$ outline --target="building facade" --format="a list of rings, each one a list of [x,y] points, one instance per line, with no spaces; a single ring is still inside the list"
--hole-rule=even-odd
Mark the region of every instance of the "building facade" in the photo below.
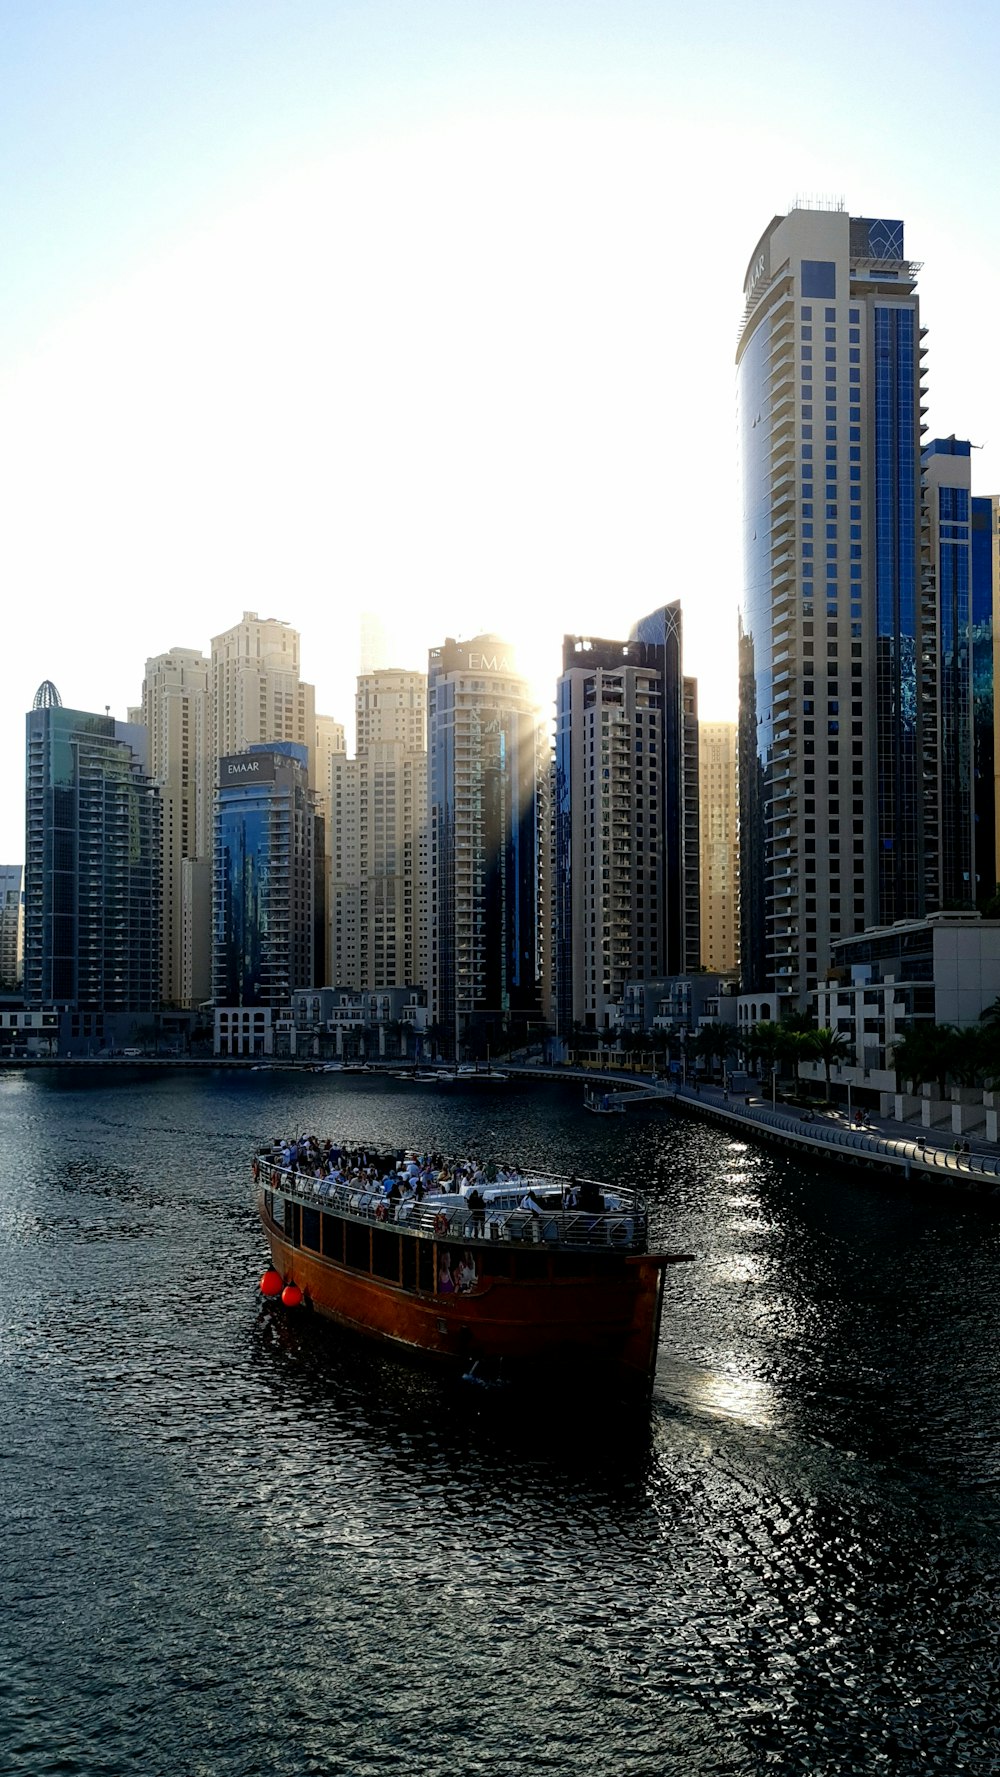
[[[238,625],[211,640],[211,668],[216,760],[241,751],[250,746],[285,741],[307,748],[310,785],[315,788],[316,715],[314,687],[300,679],[300,640],[298,632],[281,620],[259,618],[256,612],[246,612]]]
[[[455,1055],[479,1053],[516,1027],[524,1029],[541,1017],[540,897],[543,893],[540,781],[544,766],[538,715],[529,687],[517,672],[511,648],[493,635],[480,635],[465,643],[450,639],[430,652],[428,675],[428,786],[430,849],[430,995],[432,1018]]]
[[[925,765],[941,731],[940,620],[928,593],[921,543],[922,335],[914,265],[904,257],[903,223],[800,208],[772,220],[750,258],[737,354],[743,509],[744,575],[740,622],[740,704],[741,966],[744,989],[805,1006],[838,938],[868,927],[921,916],[939,903],[948,861],[942,858],[942,789],[925,782]]]
[[[558,684],[553,802],[553,862],[555,1009],[560,1033],[578,1024],[602,1030],[615,1024],[628,979],[656,979],[700,964],[698,759],[696,686],[682,671],[680,609],[675,604],[642,619],[627,643],[570,636],[564,639],[563,671]]]
[[[738,856],[738,820],[736,758],[737,724],[725,722],[699,724],[700,866],[701,955],[704,968],[724,974],[734,971],[738,965]]]
[[[426,677],[420,673],[387,669],[358,676],[356,699],[357,758],[337,758],[332,763],[330,940],[331,976],[338,987],[372,991],[412,986],[426,989],[428,978],[428,887]]]
[[[293,990],[321,985],[324,916],[323,828],[308,781],[308,750],[291,742],[257,747],[220,759],[215,809],[213,991],[216,1008],[275,1010],[289,1007]]]
[[[988,902],[1000,887],[1000,843],[998,837],[1000,798],[997,794],[997,774],[1000,755],[996,730],[1000,714],[995,689],[1000,671],[1000,496],[972,496],[971,507],[972,582],[972,633],[971,656],[973,716],[974,867],[977,903]]]
[[[23,973],[23,869],[20,865],[0,866],[0,995],[14,995],[20,992]]]
[[[98,714],[63,708],[52,688],[43,685],[27,718],[27,775],[23,993],[28,1007],[60,1007],[74,1014],[139,1013],[156,1010],[160,1000],[161,958],[160,902],[161,828],[159,791],[148,775],[148,736],[144,728]]]
[[[925,724],[923,770],[928,902],[937,908],[970,910],[975,908],[974,847],[972,637],[971,448],[968,441],[951,438],[930,440],[923,452],[923,569],[921,587],[921,626],[926,694],[935,694],[938,714],[936,729]]]
[[[175,648],[147,660],[139,714],[149,736],[149,773],[159,789],[162,814],[161,892],[162,898],[162,949],[160,999],[164,1007],[195,1007],[208,999],[211,991],[211,858],[215,765],[210,660],[196,650]]]

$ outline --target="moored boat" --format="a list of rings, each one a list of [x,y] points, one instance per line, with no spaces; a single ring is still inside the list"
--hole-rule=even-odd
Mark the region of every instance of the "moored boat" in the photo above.
[[[497,1370],[536,1380],[610,1384],[624,1392],[649,1390],[655,1365],[666,1268],[691,1256],[648,1251],[648,1206],[640,1191],[534,1172],[477,1184],[464,1193],[453,1187],[400,1201],[381,1184],[313,1177],[263,1153],[254,1160],[259,1209],[272,1255],[267,1291],[306,1305],[344,1327],[479,1374]]]

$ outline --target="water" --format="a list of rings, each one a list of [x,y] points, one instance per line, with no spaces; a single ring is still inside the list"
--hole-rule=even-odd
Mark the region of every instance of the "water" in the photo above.
[[[440,1096],[393,1081],[265,1074],[174,1075],[37,1074],[0,1080],[0,1369],[2,1494],[0,1772],[298,1777],[304,1774],[610,1773],[617,1777],[727,1777],[736,1773],[1000,1773],[998,1677],[1000,1438],[1000,1224],[988,1214],[837,1173],[810,1172],[662,1109],[605,1122],[581,1117],[578,1086]],[[671,1271],[652,1411],[637,1421],[551,1412],[526,1419],[509,1399],[467,1390],[262,1304],[255,1289],[266,1251],[249,1201],[247,1160],[255,1139],[298,1127],[394,1143],[420,1142],[649,1182],[663,1239],[699,1258]]]

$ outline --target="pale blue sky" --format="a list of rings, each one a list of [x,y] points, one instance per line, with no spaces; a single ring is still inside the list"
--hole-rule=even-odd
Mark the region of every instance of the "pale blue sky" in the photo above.
[[[982,3],[843,6],[504,3],[336,3],[8,4],[0,5],[0,178],[4,192],[0,294],[0,560],[10,657],[3,722],[8,760],[22,757],[24,712],[40,679],[52,676],[68,702],[120,713],[137,697],[145,657],[172,645],[203,646],[249,607],[296,623],[320,709],[349,721],[360,610],[381,611],[403,664],[420,664],[428,643],[490,625],[509,636],[550,691],[564,629],[620,635],[642,610],[680,596],[704,715],[733,715],[738,575],[732,358],[744,270],[760,230],[797,195],[842,197],[853,212],[904,217],[929,330],[930,426],[987,445],[974,461],[978,492],[1000,486],[1000,377],[995,366],[998,11]],[[22,781],[17,766],[0,789],[0,861],[22,858]]]

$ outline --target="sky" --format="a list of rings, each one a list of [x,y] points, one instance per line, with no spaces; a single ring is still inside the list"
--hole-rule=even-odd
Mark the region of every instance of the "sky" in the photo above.
[[[1000,369],[994,312],[1000,257],[994,195],[1000,184],[995,72],[1000,56],[1000,8],[973,0],[816,6],[635,0],[0,0],[0,247],[0,549],[5,675],[0,862],[23,861],[23,718],[42,679],[53,679],[67,705],[121,716],[138,700],[146,658],[176,646],[203,648],[250,609],[294,624],[319,710],[352,725],[361,614],[379,614],[393,664],[425,667],[428,646],[491,629],[510,642],[549,708],[565,633],[623,637],[640,614],[679,597],[703,718],[733,719],[740,568],[733,358],[746,264],[766,223],[798,200],[843,201],[852,213],[904,218],[929,333],[929,434],[957,432],[975,442],[974,492],[1000,490]]]

